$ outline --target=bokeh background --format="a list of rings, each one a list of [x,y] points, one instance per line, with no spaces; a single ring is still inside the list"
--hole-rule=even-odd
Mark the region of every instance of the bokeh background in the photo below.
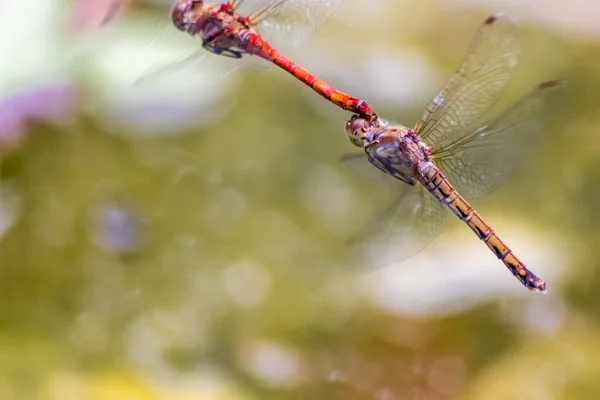
[[[382,116],[411,126],[457,66],[474,32],[488,14],[506,10],[521,20],[523,49],[518,67],[504,97],[504,105],[538,83],[553,78],[565,79],[569,86],[549,103],[544,136],[528,159],[499,191],[472,203],[532,269],[548,281],[548,294],[528,293],[466,227],[451,217],[443,234],[417,256],[399,265],[360,275],[347,267],[347,241],[370,216],[387,205],[373,181],[339,163],[340,156],[357,151],[344,136],[343,123],[350,117],[277,68],[248,68],[223,76],[229,66],[210,59],[203,68],[189,67],[135,85],[131,84],[165,61],[175,61],[189,53],[190,43],[169,24],[169,1],[7,1],[0,4],[0,399],[102,400],[223,399],[596,399],[600,397],[600,276],[597,271],[600,215],[600,6],[589,0],[509,0],[345,1],[336,14],[298,49],[287,51],[290,57],[343,90],[368,100]]]

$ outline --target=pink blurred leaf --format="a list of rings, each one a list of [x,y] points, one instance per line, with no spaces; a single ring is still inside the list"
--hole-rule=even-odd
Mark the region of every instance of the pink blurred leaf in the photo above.
[[[78,35],[101,28],[114,20],[124,12],[131,3],[131,0],[78,0],[69,17],[69,29],[70,33]]]

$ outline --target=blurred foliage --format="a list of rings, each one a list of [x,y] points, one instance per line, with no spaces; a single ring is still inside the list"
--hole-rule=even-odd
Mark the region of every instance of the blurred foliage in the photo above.
[[[501,399],[596,399],[600,394],[597,366],[600,276],[596,271],[599,215],[600,141],[597,137],[600,75],[600,41],[527,25],[521,67],[505,98],[511,99],[541,81],[556,77],[568,80],[568,89],[551,104],[545,140],[507,186],[476,204],[482,214],[495,213],[528,225],[542,239],[549,232],[566,245],[565,276],[550,287],[551,295],[541,296],[521,290],[485,299],[458,312],[437,312],[421,317],[400,314],[374,304],[365,293],[361,278],[346,270],[345,240],[385,203],[338,162],[340,155],[357,150],[346,139],[341,125],[348,117],[276,68],[245,72],[234,90],[224,93],[231,108],[224,116],[166,135],[141,136],[113,127],[92,110],[80,111],[69,124],[37,123],[22,142],[2,156],[0,175],[2,184],[15,188],[19,203],[15,225],[0,233],[0,399],[7,399]],[[437,9],[438,1],[398,5],[384,23],[368,22],[360,40],[382,41],[393,53],[416,47],[439,73],[439,85],[453,71],[484,12],[467,8]],[[382,115],[407,124],[416,120],[438,84],[401,108],[376,97],[371,102]],[[348,27],[335,20],[318,35],[331,35],[331,44],[348,40]],[[153,8],[135,3],[123,20]],[[101,82],[79,82],[89,98]],[[355,96],[364,96],[372,82],[365,78]],[[396,22],[409,9],[405,35]],[[0,217],[10,203],[2,197]],[[467,229],[455,223],[450,231]],[[484,246],[473,237],[473,246]]]

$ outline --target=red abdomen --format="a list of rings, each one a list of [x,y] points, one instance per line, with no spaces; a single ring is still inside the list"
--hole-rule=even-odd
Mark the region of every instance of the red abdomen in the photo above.
[[[378,118],[376,114],[368,104],[363,100],[346,94],[338,90],[296,64],[278,52],[256,33],[248,32],[244,37],[244,42],[248,45],[243,49],[251,53],[272,62],[281,68],[285,70],[310,87],[320,95],[341,108],[352,112],[358,114],[369,121],[373,121]]]

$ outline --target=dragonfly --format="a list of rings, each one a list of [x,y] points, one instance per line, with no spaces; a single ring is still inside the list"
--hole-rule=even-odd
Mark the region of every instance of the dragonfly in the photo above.
[[[390,256],[399,262],[417,253],[439,234],[447,213],[446,208],[467,224],[518,280],[529,290],[545,292],[547,283],[530,271],[464,197],[479,198],[496,189],[523,158],[543,129],[540,122],[544,105],[550,93],[564,85],[562,81],[552,80],[540,84],[502,112],[486,119],[487,113],[509,80],[510,72],[516,64],[518,45],[516,23],[504,13],[489,16],[475,35],[459,67],[446,85],[432,100],[413,129],[381,120],[379,127],[355,114],[345,125],[346,133],[352,143],[363,148],[369,162],[385,174],[403,182],[400,193],[392,206],[369,224],[366,233],[375,237],[375,253],[394,247],[394,253]],[[396,223],[391,213],[396,213],[400,222]],[[364,240],[365,234],[352,241]]]
[[[328,19],[343,0],[231,0],[215,4],[208,4],[202,0],[178,0],[172,11],[172,22],[178,29],[202,40],[202,49],[190,56],[194,60],[207,52],[232,58],[241,58],[246,55],[259,57],[282,68],[326,99],[341,108],[357,114],[367,121],[377,122],[378,117],[369,104],[365,101],[342,92],[320,79],[286,57],[272,46],[259,32],[271,33],[274,40],[293,46],[304,40],[309,33]],[[254,8],[251,13],[241,13],[242,6]]]

